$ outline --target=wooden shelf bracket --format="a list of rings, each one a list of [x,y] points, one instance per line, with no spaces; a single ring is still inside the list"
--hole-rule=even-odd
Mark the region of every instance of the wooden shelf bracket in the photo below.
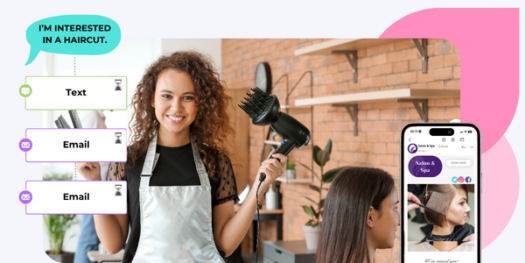
[[[428,43],[428,39],[421,39],[421,44],[420,44],[418,39],[413,39],[414,42],[416,46],[420,53],[422,61],[422,73],[427,73],[428,69],[428,55],[427,51]]]
[[[357,104],[332,104],[332,107],[345,107],[353,122],[353,126],[354,128],[353,130],[354,136],[358,136],[358,109]]]
[[[353,82],[356,83],[358,82],[357,69],[357,51],[355,50],[334,50],[333,49],[332,54],[343,54],[345,55],[353,70]]]
[[[420,117],[422,122],[428,122],[428,99],[398,99],[398,102],[405,103],[413,103],[413,104],[417,111]],[[421,106],[418,104],[421,103]]]

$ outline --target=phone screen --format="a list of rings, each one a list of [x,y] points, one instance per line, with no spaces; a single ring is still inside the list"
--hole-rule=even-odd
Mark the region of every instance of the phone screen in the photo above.
[[[404,262],[411,263],[426,263],[453,262],[462,263],[479,262],[480,252],[480,210],[479,190],[480,176],[480,136],[479,131],[475,125],[459,124],[435,124],[407,125],[402,132],[402,155],[401,159],[402,167],[401,178],[402,190],[402,246]],[[420,203],[423,207],[412,202]]]

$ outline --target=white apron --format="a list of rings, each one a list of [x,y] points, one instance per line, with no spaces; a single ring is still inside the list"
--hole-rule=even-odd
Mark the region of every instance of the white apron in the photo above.
[[[133,260],[134,263],[153,262],[158,263],[163,262],[224,262],[215,245],[212,230],[212,205],[211,186],[204,164],[192,139],[191,144],[195,163],[200,181],[200,185],[192,186],[171,186],[167,187],[157,186],[149,186],[151,177],[158,158],[156,152],[157,138],[156,135],[149,145],[142,172],[139,190],[140,198],[140,209],[141,231],[137,250]]]

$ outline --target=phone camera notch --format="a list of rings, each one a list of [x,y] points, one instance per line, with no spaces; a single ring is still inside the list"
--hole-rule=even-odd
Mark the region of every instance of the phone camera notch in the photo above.
[[[450,136],[454,135],[454,129],[450,128],[433,128],[429,130],[430,135],[433,136]]]

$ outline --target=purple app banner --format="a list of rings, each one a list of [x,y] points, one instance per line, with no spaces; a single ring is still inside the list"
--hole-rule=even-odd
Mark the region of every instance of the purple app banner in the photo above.
[[[408,167],[411,174],[416,177],[435,177],[441,173],[443,165],[440,159],[435,156],[414,156],[409,162]]]

